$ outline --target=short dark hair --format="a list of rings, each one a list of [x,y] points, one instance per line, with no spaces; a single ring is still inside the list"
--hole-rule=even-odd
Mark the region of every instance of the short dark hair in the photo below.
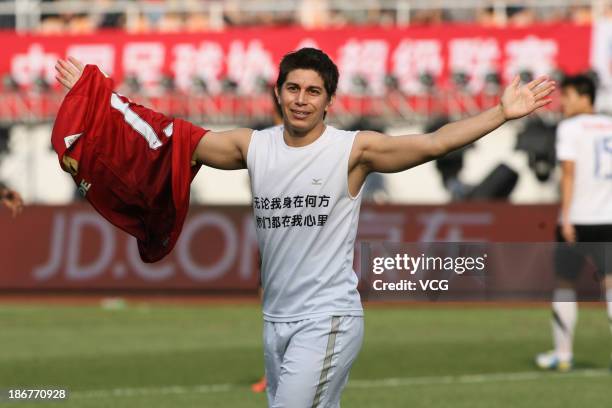
[[[579,95],[584,96],[588,96],[590,100],[591,104],[594,104],[596,96],[596,85],[593,79],[586,75],[580,74],[581,75],[569,76],[562,81],[561,86],[562,89],[569,88],[573,88]]]
[[[320,50],[313,48],[303,48],[286,54],[280,62],[278,78],[276,84],[277,88],[280,90],[290,72],[297,69],[310,69],[315,71],[320,75],[323,80],[325,89],[329,97],[333,96],[336,92],[339,76],[338,68],[326,53]]]

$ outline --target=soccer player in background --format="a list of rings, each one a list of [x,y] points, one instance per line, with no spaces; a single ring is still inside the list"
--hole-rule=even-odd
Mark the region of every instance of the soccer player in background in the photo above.
[[[446,125],[431,134],[411,135],[393,137],[373,131],[342,131],[325,124],[324,119],[334,101],[339,75],[337,67],[325,53],[316,49],[304,48],[288,54],[281,60],[275,92],[284,117],[282,125],[260,131],[238,129],[221,132],[209,132],[201,139],[193,156],[194,161],[219,169],[249,169],[255,224],[262,265],[264,332],[264,354],[269,405],[276,408],[339,407],[342,390],[347,383],[350,369],[361,348],[364,330],[363,311],[357,287],[358,279],[352,267],[362,188],[367,175],[372,172],[394,173],[406,170],[474,142],[510,120],[527,115],[552,101],[548,98],[555,84],[544,76],[521,86],[517,76],[505,90],[498,105],[475,116]],[[80,77],[83,67],[75,59],[68,62],[60,60],[57,65],[58,81],[70,89]]]
[[[0,180],[0,202],[7,208],[11,211],[13,217],[15,217],[23,211],[23,202],[22,198],[19,193],[9,188],[3,183]]]
[[[564,372],[571,370],[573,363],[573,340],[577,317],[577,308],[575,282],[584,265],[585,257],[590,256],[597,268],[597,273],[605,279],[608,318],[612,329],[612,266],[605,264],[606,255],[611,253],[604,244],[580,244],[612,242],[612,118],[595,112],[594,107],[596,87],[592,79],[583,75],[566,78],[561,85],[561,101],[564,118],[558,125],[556,139],[556,153],[561,165],[561,204],[559,222],[555,236],[559,243],[555,254],[556,288],[553,295],[552,310],[552,329],[554,350],[536,356],[536,364],[543,369],[553,369]]]

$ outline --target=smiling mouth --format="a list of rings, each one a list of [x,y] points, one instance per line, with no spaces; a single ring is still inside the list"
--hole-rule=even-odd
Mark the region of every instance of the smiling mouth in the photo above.
[[[293,116],[298,119],[303,119],[307,118],[310,114],[310,112],[294,110],[291,110]]]

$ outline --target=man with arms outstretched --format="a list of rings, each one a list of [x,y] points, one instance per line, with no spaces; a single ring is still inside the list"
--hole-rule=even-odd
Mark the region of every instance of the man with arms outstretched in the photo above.
[[[509,120],[524,116],[549,103],[554,84],[544,76],[520,87],[518,77],[505,90],[499,105],[473,117],[449,124],[430,134],[393,137],[370,131],[346,132],[326,125],[324,119],[334,100],[339,74],[336,66],[326,54],[316,49],[306,48],[287,54],[280,63],[276,92],[283,116],[283,125],[261,131],[238,129],[221,132],[209,132],[200,140],[192,160],[219,169],[249,169],[257,236],[262,262],[265,367],[268,381],[268,398],[270,407],[338,407],[342,391],[347,382],[350,369],[361,347],[363,336],[363,312],[357,287],[357,278],[352,268],[362,186],[369,172],[399,172],[429,161],[477,140]],[[76,83],[83,68],[76,60],[58,61],[58,80],[69,89]]]

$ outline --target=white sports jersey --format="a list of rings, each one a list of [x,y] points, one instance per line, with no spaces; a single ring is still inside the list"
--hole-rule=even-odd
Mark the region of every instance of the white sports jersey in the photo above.
[[[273,322],[290,322],[319,316],[344,315],[362,316],[363,312],[357,287],[358,279],[352,267],[361,196],[351,197],[348,190],[348,162],[356,132],[343,131],[327,126],[323,134],[314,142],[304,147],[290,147],[283,140],[283,125],[253,132],[248,150],[247,161],[253,196],[253,207],[260,253],[264,319]]]
[[[567,160],[575,162],[574,187],[570,211],[570,223],[579,225],[612,224],[612,118],[604,115],[594,114],[583,114],[564,120],[558,126],[557,131],[556,148],[558,160]]]

